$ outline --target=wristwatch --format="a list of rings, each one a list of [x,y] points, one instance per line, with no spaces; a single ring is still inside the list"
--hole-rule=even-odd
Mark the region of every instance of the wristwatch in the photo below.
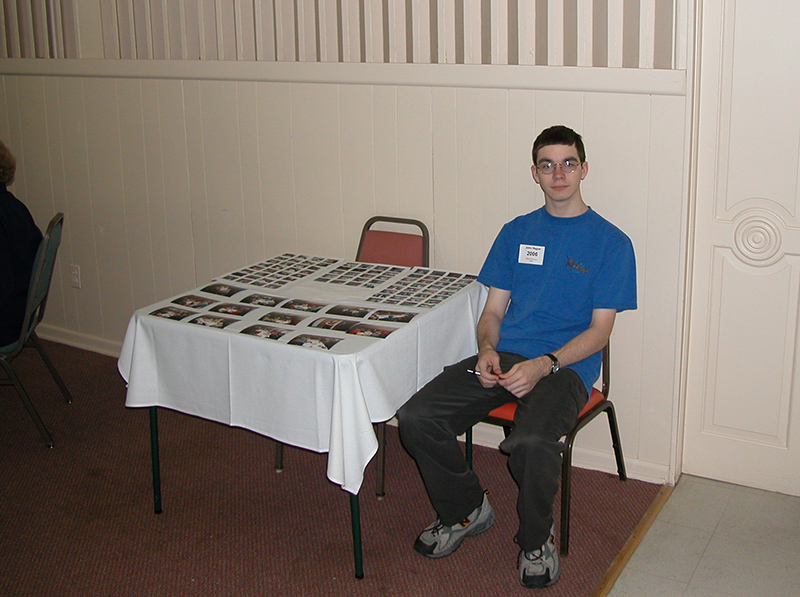
[[[551,368],[550,370],[550,374],[554,374],[560,370],[560,364],[558,358],[552,354],[548,353],[543,355],[549,358],[552,362]]]

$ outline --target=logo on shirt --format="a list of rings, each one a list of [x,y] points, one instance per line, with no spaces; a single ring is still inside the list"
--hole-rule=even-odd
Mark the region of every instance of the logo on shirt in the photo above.
[[[589,267],[584,266],[579,263],[571,258],[567,256],[566,262],[566,266],[574,271],[582,273],[589,273]]]

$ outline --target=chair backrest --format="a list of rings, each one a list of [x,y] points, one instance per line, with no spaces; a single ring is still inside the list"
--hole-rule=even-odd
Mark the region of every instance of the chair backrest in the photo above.
[[[598,405],[607,400],[610,386],[610,370],[609,363],[610,361],[608,344],[601,352],[602,359],[601,388],[599,390],[595,387],[591,390],[587,402],[578,414],[579,421],[579,425],[583,418],[592,412]]]
[[[426,225],[418,220],[388,216],[374,216],[367,220],[363,228],[356,256],[357,261],[409,267],[420,266],[426,267],[430,265],[429,254],[429,234]],[[414,226],[419,230],[421,234],[378,230],[371,230],[372,225],[380,222],[384,222]]]
[[[610,338],[606,345],[602,350],[601,391],[606,398],[608,398],[610,387]]]
[[[51,220],[38,248],[32,271],[28,292],[28,296],[18,349],[21,349],[44,315],[45,308],[57,252],[61,239],[64,218],[63,213],[59,212]]]

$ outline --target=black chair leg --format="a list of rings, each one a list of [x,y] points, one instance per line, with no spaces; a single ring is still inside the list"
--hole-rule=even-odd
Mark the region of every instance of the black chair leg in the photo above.
[[[469,468],[472,469],[473,465],[473,429],[471,426],[465,433],[465,458],[467,462]]]
[[[0,362],[8,375],[11,382],[14,386],[24,405],[48,448],[52,448],[54,444],[51,436],[42,421],[38,413],[26,392],[14,370],[9,363],[4,360],[0,360]]]
[[[575,437],[570,435],[566,438],[565,447],[562,458],[561,489],[561,510],[560,533],[560,553],[567,556],[569,549],[569,535],[570,521],[571,499],[571,470],[572,448]]]
[[[613,405],[614,404],[608,403],[608,407],[606,410],[608,417],[609,426],[612,439],[612,446],[614,451],[618,473],[621,481],[625,481],[627,478],[618,428],[615,412]]]
[[[613,403],[607,401],[602,404],[602,408],[596,410],[586,418],[566,437],[562,463],[562,479],[561,490],[562,494],[561,507],[561,539],[560,554],[568,555],[569,545],[570,512],[571,498],[571,467],[573,444],[578,431],[602,411],[607,412],[614,453],[620,481],[625,481],[627,477],[623,457],[621,443]]]
[[[72,403],[73,399],[62,379],[43,347],[35,331],[31,333],[29,340],[30,344],[35,347],[59,388],[67,403]]]

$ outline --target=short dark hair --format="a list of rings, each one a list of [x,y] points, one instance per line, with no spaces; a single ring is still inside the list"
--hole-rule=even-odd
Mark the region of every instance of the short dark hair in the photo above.
[[[581,162],[585,162],[585,149],[581,135],[569,128],[563,125],[556,125],[543,130],[536,138],[533,145],[532,152],[533,163],[536,164],[538,151],[543,147],[550,145],[560,145],[575,146],[578,152],[578,157]]]
[[[0,142],[0,184],[9,185],[13,183],[16,169],[16,160],[11,152],[1,140]]]

